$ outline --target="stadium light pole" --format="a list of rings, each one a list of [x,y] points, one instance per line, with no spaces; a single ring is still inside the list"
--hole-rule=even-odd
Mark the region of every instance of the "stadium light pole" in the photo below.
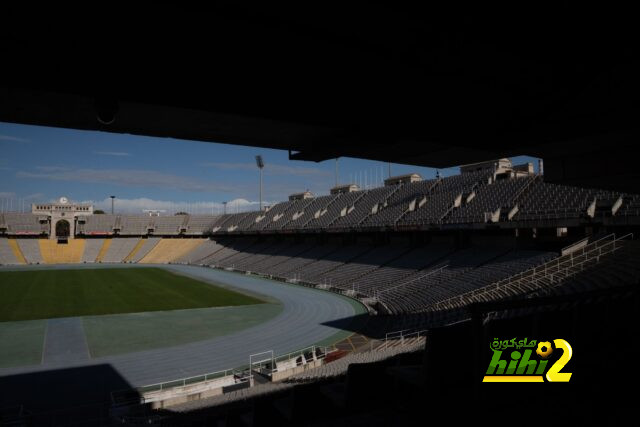
[[[114,200],[116,196],[112,195],[110,196],[111,200],[111,213],[113,216],[114,212]]]
[[[258,155],[254,158],[256,158],[256,163],[259,169],[260,173],[260,185],[259,189],[260,199],[260,211],[262,211],[262,176],[264,165],[264,163],[261,155]]]

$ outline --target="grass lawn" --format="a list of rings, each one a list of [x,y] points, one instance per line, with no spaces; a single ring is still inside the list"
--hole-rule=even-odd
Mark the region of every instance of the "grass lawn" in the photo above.
[[[11,321],[108,314],[128,313],[256,304],[264,303],[259,299],[156,268],[123,268],[116,269],[41,270],[37,271],[14,271],[0,272],[0,321]]]

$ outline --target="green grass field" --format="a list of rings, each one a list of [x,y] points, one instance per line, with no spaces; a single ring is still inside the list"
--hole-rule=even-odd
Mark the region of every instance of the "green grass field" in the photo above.
[[[94,315],[187,309],[196,308],[261,304],[262,300],[205,283],[157,268],[123,268],[121,269],[95,269],[18,271],[0,272],[0,321],[11,321]]]

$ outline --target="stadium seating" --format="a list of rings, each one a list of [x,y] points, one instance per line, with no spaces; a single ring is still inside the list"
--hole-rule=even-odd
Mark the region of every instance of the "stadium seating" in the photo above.
[[[146,216],[119,216],[114,227],[119,228],[119,235],[146,235],[150,228],[153,229],[152,217]]]
[[[43,262],[40,250],[39,239],[15,239],[27,263],[32,264],[42,263]]]
[[[85,239],[69,239],[67,244],[59,244],[57,240],[43,239],[39,239],[38,241],[43,262],[47,264],[57,264],[80,263],[82,259],[85,248]]]
[[[379,267],[368,274],[355,280],[348,286],[355,290],[357,293],[372,296],[379,292],[401,283],[407,278],[418,273],[422,269],[434,263],[441,258],[454,251],[453,245],[445,243],[438,243],[425,247],[419,247],[411,249],[403,253],[402,255]]]
[[[194,249],[186,253],[182,256],[175,259],[174,262],[194,264],[198,264],[202,259],[214,253],[223,248],[224,247],[213,240],[206,239],[203,243]]]
[[[97,214],[95,215],[91,215],[84,217],[84,221],[78,223],[78,232],[88,235],[98,235],[113,234],[117,216],[116,215],[102,214]]]
[[[631,216],[640,217],[640,195],[625,195],[623,204],[621,208],[621,215],[626,216]]]
[[[449,226],[469,224],[483,224],[490,221],[507,222],[511,221],[572,220],[599,215],[599,218],[640,216],[640,196],[613,192],[545,183],[541,175],[527,175],[522,177],[509,173],[497,174],[486,171],[475,171],[447,177],[410,183],[389,185],[378,188],[277,203],[267,210],[219,215],[186,215],[151,217],[142,215],[89,215],[78,220],[77,234],[93,235],[118,234],[124,236],[166,235],[166,236],[269,232],[287,231],[358,230],[371,228]],[[49,233],[46,218],[27,213],[3,213],[0,219],[0,232],[9,235],[31,234],[36,235]]]
[[[343,263],[332,270],[325,272],[321,280],[322,281],[329,284],[333,287],[348,289],[350,284],[353,291],[355,288],[355,283],[357,279],[365,276],[396,258],[407,252],[408,248],[404,246],[383,246],[374,248],[368,251],[364,251],[361,255],[354,258],[349,263]]]
[[[353,209],[349,206],[345,206],[338,217],[334,221],[329,224],[332,228],[345,228],[357,226],[374,212],[381,208],[385,200],[398,190],[399,186],[395,185],[378,188],[364,192],[365,194],[353,205]]]
[[[211,231],[213,227],[213,224],[217,221],[219,217],[215,216],[195,215],[189,215],[185,234],[190,235],[201,235]]]
[[[330,195],[328,196],[323,196],[312,199],[314,200],[303,208],[295,210],[290,216],[288,221],[282,227],[291,230],[298,230],[304,228],[305,224],[309,223],[313,219],[320,216],[322,212],[326,212],[327,207],[340,196],[336,195]]]
[[[193,250],[203,243],[206,239],[162,239],[138,262],[142,264],[157,263],[168,263],[180,258],[189,252]]]
[[[273,216],[270,216],[271,220],[265,224],[263,229],[268,230],[276,230],[281,229],[295,217],[293,216],[301,215],[312,203],[314,199],[310,198],[309,199],[295,200],[288,202],[286,207],[281,213],[277,213]]]
[[[153,235],[176,235],[180,234],[181,229],[186,229],[186,222],[189,218],[185,215],[179,215],[175,216],[160,216],[152,217],[151,223],[153,228]]]
[[[191,258],[177,258],[184,263],[194,259],[195,263],[258,273],[295,281],[349,291],[354,294],[376,299],[384,310],[394,313],[402,313],[419,311],[448,298],[488,285],[496,281],[544,262],[556,256],[553,252],[518,250],[497,244],[480,244],[464,249],[456,249],[444,240],[414,248],[404,246],[384,245],[374,248],[363,245],[334,245],[294,244],[267,239],[259,241],[246,237],[213,242],[209,241]]]
[[[26,262],[20,251],[16,254],[17,245],[15,240],[10,240],[6,238],[0,238],[0,265],[10,265],[25,264]]]
[[[255,272],[273,272],[277,271],[277,266],[281,265],[284,266],[288,265],[292,259],[299,256],[304,257],[305,252],[309,251],[312,247],[312,245],[303,243],[297,244],[282,243],[274,245],[273,253],[261,258],[254,257],[254,261],[248,269]]]
[[[132,251],[140,239],[137,238],[115,238],[110,240],[110,244],[104,256],[101,261],[105,263],[119,263],[123,261]]]
[[[403,184],[387,199],[381,202],[376,211],[369,214],[361,223],[362,226],[392,226],[396,224],[399,218],[409,211],[412,203],[415,205],[421,198],[430,193],[433,189],[438,184],[438,180],[429,180]]]
[[[640,265],[638,261],[640,258],[640,246],[637,241],[624,241],[621,248],[614,253],[604,257],[585,271],[581,271],[555,286],[549,291],[538,292],[537,295],[545,295],[550,293],[557,294],[572,294],[629,285],[637,284],[640,279]]]
[[[369,251],[369,247],[361,245],[352,245],[341,247],[336,247],[329,245],[327,254],[319,258],[298,268],[288,271],[297,275],[297,278],[307,283],[322,284],[332,285],[327,280],[327,274],[331,271],[337,268]]]
[[[614,198],[618,194],[603,191],[545,183],[537,179],[528,191],[526,195],[521,201],[519,205],[519,210],[513,219],[518,220],[552,219],[565,218],[578,218],[586,215],[587,208],[589,204],[600,197]]]
[[[206,265],[217,265],[218,262],[223,260],[238,253],[252,245],[256,241],[251,238],[240,238],[227,241],[223,241],[225,242],[224,246],[221,250],[217,250],[202,260],[201,262]]]
[[[321,229],[326,228],[338,218],[342,215],[346,215],[351,210],[355,209],[355,205],[366,193],[363,191],[357,191],[353,192],[345,193],[340,194],[329,202],[326,206],[316,213],[314,215],[308,222],[304,224],[304,229]]]
[[[138,262],[152,250],[162,238],[156,237],[149,237],[147,238],[142,238],[136,245],[123,261],[126,262]]]
[[[303,205],[312,201],[307,199],[308,200],[297,200],[278,203],[273,206],[266,212],[257,212],[257,215],[250,215],[246,218],[251,218],[237,228],[240,231],[244,231],[251,230],[256,231],[275,227],[280,222],[284,223],[283,219],[288,209],[297,204]]]
[[[354,231],[366,233],[396,227],[401,231],[435,227],[444,231],[471,224],[484,229],[488,222],[512,223],[515,228],[525,221],[556,220],[551,226],[563,227],[563,220],[604,221],[636,216],[640,211],[640,196],[544,183],[542,176],[477,171],[437,179],[389,185],[379,188],[276,203],[266,210],[222,215],[178,215],[153,217],[130,215],[91,215],[78,222],[78,235],[107,234],[130,236],[105,239],[70,239],[70,245],[59,245],[54,241],[19,239],[14,242],[5,239],[0,254],[1,263],[20,263],[22,255],[26,263],[89,262],[190,263],[253,272],[292,281],[323,287],[368,299],[370,306],[383,312],[398,313],[421,312],[462,295],[468,295],[533,267],[540,265],[557,256],[555,252],[535,249],[517,249],[512,245],[494,241],[454,242],[452,236],[429,236],[430,243],[404,238],[398,244],[358,238],[353,241],[343,233]],[[4,235],[20,233],[41,233],[46,224],[38,216],[29,214],[3,213],[0,221]],[[213,236],[199,239],[159,238],[184,234]],[[319,238],[325,230],[333,233],[330,238]]]
[[[48,233],[48,224],[40,224],[40,217],[29,213],[16,213],[6,212],[4,215],[4,221],[7,228],[7,234],[20,235],[38,235]]]
[[[238,257],[231,257],[234,259],[225,260],[225,262],[220,264],[221,266],[229,265],[229,262],[233,264],[234,268],[247,271],[260,271],[260,266],[262,261],[267,260],[278,254],[286,248],[287,244],[267,243],[261,247],[254,245],[250,247],[245,251],[250,255],[236,259]]]
[[[351,353],[337,360],[325,364],[319,368],[306,371],[292,376],[286,379],[285,382],[290,383],[303,383],[312,381],[323,380],[340,376],[346,375],[348,369],[351,364],[362,363],[371,363],[390,358],[399,354],[413,352],[422,350],[426,344],[423,336],[409,339],[401,345],[380,346],[374,350],[368,351]]]
[[[101,249],[104,244],[104,239],[86,239],[85,244],[84,252],[81,261],[87,263],[94,263],[99,254]]]
[[[479,187],[475,190],[474,197],[468,202],[464,203],[458,208],[454,210],[450,216],[446,218],[445,222],[450,223],[478,223],[487,222],[488,215],[493,213],[500,209],[504,209],[508,210],[513,207],[515,200],[514,200],[521,191],[531,184],[535,177],[525,177],[521,178],[507,179],[500,180],[492,184]]]

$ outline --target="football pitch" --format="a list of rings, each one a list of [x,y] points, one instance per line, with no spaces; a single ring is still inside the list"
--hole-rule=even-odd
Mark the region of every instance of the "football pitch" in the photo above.
[[[0,272],[0,322],[111,314],[177,310],[198,308],[260,304],[266,302],[257,298],[236,292],[157,268],[116,268],[106,269],[47,270],[31,271],[12,271]]]

